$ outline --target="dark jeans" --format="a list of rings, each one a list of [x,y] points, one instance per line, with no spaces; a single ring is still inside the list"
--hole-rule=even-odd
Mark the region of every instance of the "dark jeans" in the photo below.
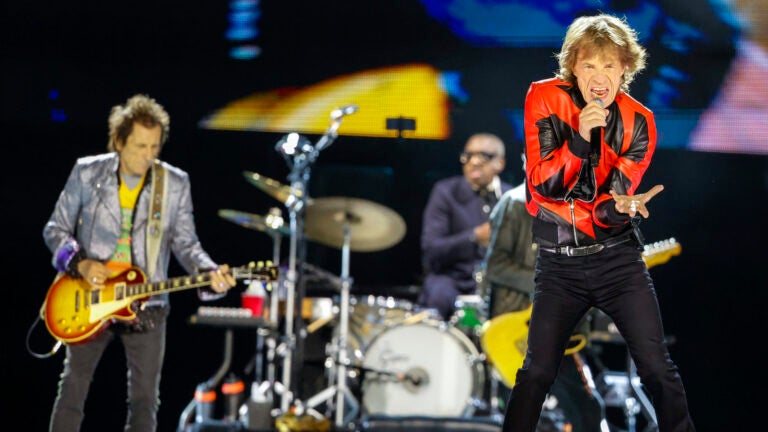
[[[159,387],[165,350],[166,319],[166,313],[156,318],[151,327],[138,331],[120,324],[114,324],[88,343],[67,346],[63,370],[50,422],[50,432],[79,432],[84,415],[84,409],[94,372],[106,348],[118,336],[124,347],[128,372],[127,376],[128,408],[125,431],[136,432],[154,432],[157,426],[157,413],[159,405]]]
[[[670,358],[666,344],[658,305],[653,283],[638,250],[630,244],[609,248],[597,254],[581,257],[571,257],[540,252],[536,264],[534,304],[529,330],[528,349],[523,366],[517,373],[516,382],[508,401],[503,428],[504,432],[534,432],[537,424],[543,402],[555,379],[563,357],[563,353],[573,329],[590,307],[601,309],[613,320],[624,339],[637,366],[637,372],[645,388],[650,392],[658,419],[660,432],[690,432],[695,430],[689,414],[684,388],[676,366]]]

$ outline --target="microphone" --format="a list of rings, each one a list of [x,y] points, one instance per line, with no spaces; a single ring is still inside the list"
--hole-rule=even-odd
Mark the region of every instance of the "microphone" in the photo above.
[[[347,115],[353,114],[358,111],[358,106],[353,104],[349,105],[343,106],[336,109],[331,112],[330,116],[332,120],[337,120]]]
[[[422,384],[422,377],[414,374],[407,374],[406,376],[407,378],[413,385],[418,386]]]
[[[601,136],[601,127],[593,127],[590,132],[590,146],[591,148],[589,157],[590,159],[590,165],[593,167],[598,167],[600,158]],[[604,103],[602,99],[598,98],[593,98],[592,101],[598,103],[604,109]]]

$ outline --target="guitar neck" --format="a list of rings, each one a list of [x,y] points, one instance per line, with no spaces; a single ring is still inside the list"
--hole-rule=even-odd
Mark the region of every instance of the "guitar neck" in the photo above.
[[[172,278],[165,281],[130,285],[126,285],[126,297],[138,298],[166,293],[179,291],[206,286],[210,284],[210,276],[207,274],[199,274],[201,275],[188,276]]]
[[[125,290],[124,297],[133,298],[139,298],[190,289],[204,287],[210,285],[211,278],[210,273],[206,272],[201,274],[184,276],[172,278],[164,281],[133,284],[128,284],[124,286]],[[233,268],[231,274],[236,280],[247,278],[268,280],[271,278],[266,278],[261,273],[265,270],[255,270],[248,268]],[[119,289],[120,285],[116,284],[115,288]],[[130,269],[124,273],[130,272]]]
[[[674,256],[680,255],[682,248],[681,244],[677,242],[675,238],[674,237],[650,244],[645,244],[642,258],[648,268],[650,268],[667,262]]]

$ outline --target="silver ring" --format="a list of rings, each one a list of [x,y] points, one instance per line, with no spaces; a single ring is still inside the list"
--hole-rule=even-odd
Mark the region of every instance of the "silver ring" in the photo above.
[[[224,288],[225,287],[225,283],[224,282],[220,282],[219,285],[220,288]]]
[[[634,200],[632,200],[630,204],[630,211],[636,212],[637,210],[637,204],[638,202]]]
[[[92,280],[93,283],[97,283],[97,277],[93,277]]]

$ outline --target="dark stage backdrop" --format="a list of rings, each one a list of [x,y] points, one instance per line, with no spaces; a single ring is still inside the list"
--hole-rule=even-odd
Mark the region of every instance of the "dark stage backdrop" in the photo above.
[[[420,63],[458,74],[460,85],[447,97],[449,133],[443,140],[356,135],[341,135],[319,158],[310,179],[310,196],[350,196],[378,202],[398,212],[407,224],[404,240],[384,251],[351,253],[350,274],[354,278],[353,295],[387,293],[416,287],[420,284],[419,239],[422,209],[434,180],[461,172],[457,155],[471,132],[490,131],[504,138],[510,158],[504,177],[514,183],[521,182],[519,113],[530,81],[551,76],[559,41],[516,35],[489,36],[473,33],[470,19],[460,25],[436,2],[399,2],[210,2],[198,5],[185,2],[150,2],[4,3],[2,17],[2,133],[5,152],[2,188],[5,263],[7,269],[5,326],[7,337],[2,356],[2,379],[11,393],[2,406],[3,419],[15,417],[29,430],[45,430],[64,353],[38,360],[27,352],[27,339],[37,353],[52,347],[41,322],[29,333],[54,274],[41,232],[76,157],[105,150],[109,108],[137,92],[146,92],[163,103],[172,116],[171,137],[161,158],[190,172],[198,233],[214,259],[234,265],[272,258],[271,237],[219,218],[216,211],[227,208],[263,215],[282,204],[246,182],[242,173],[249,170],[286,183],[287,164],[273,148],[286,131],[201,129],[199,121],[232,101],[282,88],[307,88],[331,78],[393,65]],[[766,300],[763,272],[768,214],[768,160],[765,155],[687,151],[687,137],[716,94],[735,51],[735,30],[715,14],[706,0],[681,12],[674,1],[650,2],[658,19],[643,23],[651,56],[649,68],[632,87],[634,95],[659,113],[662,141],[641,190],[663,183],[666,190],[652,202],[652,216],[641,225],[649,242],[674,237],[682,244],[682,253],[652,270],[668,334],[675,337],[671,350],[686,384],[693,416],[700,431],[746,430],[761,419],[764,368],[759,356]],[[186,322],[199,304],[193,291],[173,294],[159,431],[173,431],[197,384],[211,376],[222,362],[224,335],[219,329],[192,326]],[[83,431],[119,430],[124,416],[125,366],[119,346],[110,348],[96,375]],[[341,269],[340,250],[309,242],[306,261],[337,275]],[[243,330],[236,335],[233,369],[244,369],[254,352],[255,335]],[[258,19],[232,24],[237,6],[255,13]],[[224,37],[239,25],[256,31],[238,41]],[[233,59],[232,49],[247,46],[258,55],[250,59]],[[217,306],[238,306],[239,286]],[[545,20],[554,27],[571,18],[563,14]],[[628,8],[616,10],[632,17],[641,14]],[[671,31],[680,44],[664,44]],[[180,275],[182,270],[174,263],[171,274]],[[525,1],[510,4],[534,8]],[[320,134],[305,133],[314,142]]]

